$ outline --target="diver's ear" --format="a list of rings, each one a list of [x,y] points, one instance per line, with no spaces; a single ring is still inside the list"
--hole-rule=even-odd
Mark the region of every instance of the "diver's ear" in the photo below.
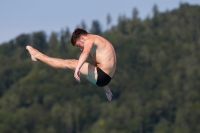
[[[81,36],[80,41],[84,43],[85,42],[85,38],[83,36],[82,38]]]

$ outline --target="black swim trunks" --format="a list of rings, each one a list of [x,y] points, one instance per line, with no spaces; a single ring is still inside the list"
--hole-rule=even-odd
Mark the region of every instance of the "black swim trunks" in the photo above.
[[[100,87],[104,87],[104,86],[108,85],[111,80],[111,77],[108,75],[103,71],[99,68],[97,66],[97,73],[98,75],[96,85]]]

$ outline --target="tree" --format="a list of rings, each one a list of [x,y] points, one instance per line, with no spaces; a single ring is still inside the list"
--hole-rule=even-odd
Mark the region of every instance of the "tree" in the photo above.
[[[61,30],[60,35],[60,39],[61,43],[65,45],[66,41],[70,39],[71,35],[70,29],[67,27],[66,30]]]
[[[94,20],[92,23],[92,28],[91,26],[90,32],[94,34],[101,34],[102,31],[100,22],[98,20]]]
[[[158,21],[158,15],[159,13],[157,5],[156,4],[154,5],[152,11],[153,9],[153,26],[157,27],[159,22]]]
[[[110,15],[111,14],[107,14],[107,19],[106,17],[107,23],[107,27],[110,26],[112,19]]]
[[[69,28],[67,27],[65,31],[63,30],[61,30],[60,37],[61,46],[60,47],[60,52],[61,52],[65,53],[67,49],[66,46],[68,42],[69,44],[71,34]]]
[[[138,8],[134,8],[132,14],[132,19],[134,20],[138,19],[138,15],[139,13],[137,9]]]
[[[33,33],[32,38],[33,42],[33,46],[38,49],[38,50],[43,52],[43,50],[44,52],[47,47],[46,36],[46,34],[42,31],[38,32]]]
[[[155,18],[159,13],[158,8],[158,7],[155,3],[152,10],[153,10],[153,14]]]
[[[118,30],[123,34],[127,34],[126,24],[128,23],[126,23],[127,19],[125,15],[121,15],[123,16],[119,16],[118,21]]]
[[[81,27],[82,29],[87,30],[87,26],[84,20],[82,20],[80,25],[80,29]]]
[[[26,45],[30,45],[30,35],[22,34],[16,38],[16,41],[17,45],[22,46],[20,47],[25,47]]]
[[[57,34],[54,32],[52,32],[50,36],[49,43],[50,48],[51,47],[54,46],[58,43]]]

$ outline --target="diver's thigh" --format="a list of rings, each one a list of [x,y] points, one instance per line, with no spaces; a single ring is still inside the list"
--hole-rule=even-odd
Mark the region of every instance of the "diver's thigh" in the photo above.
[[[96,67],[86,62],[87,63],[84,63],[80,70],[82,76],[94,84],[96,84],[97,80],[97,72]]]

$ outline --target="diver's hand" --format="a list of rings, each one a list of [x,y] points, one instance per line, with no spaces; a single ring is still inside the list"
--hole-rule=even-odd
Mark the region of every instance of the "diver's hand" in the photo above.
[[[74,74],[74,76],[77,82],[81,82],[80,77],[80,69],[77,69],[76,67]]]

